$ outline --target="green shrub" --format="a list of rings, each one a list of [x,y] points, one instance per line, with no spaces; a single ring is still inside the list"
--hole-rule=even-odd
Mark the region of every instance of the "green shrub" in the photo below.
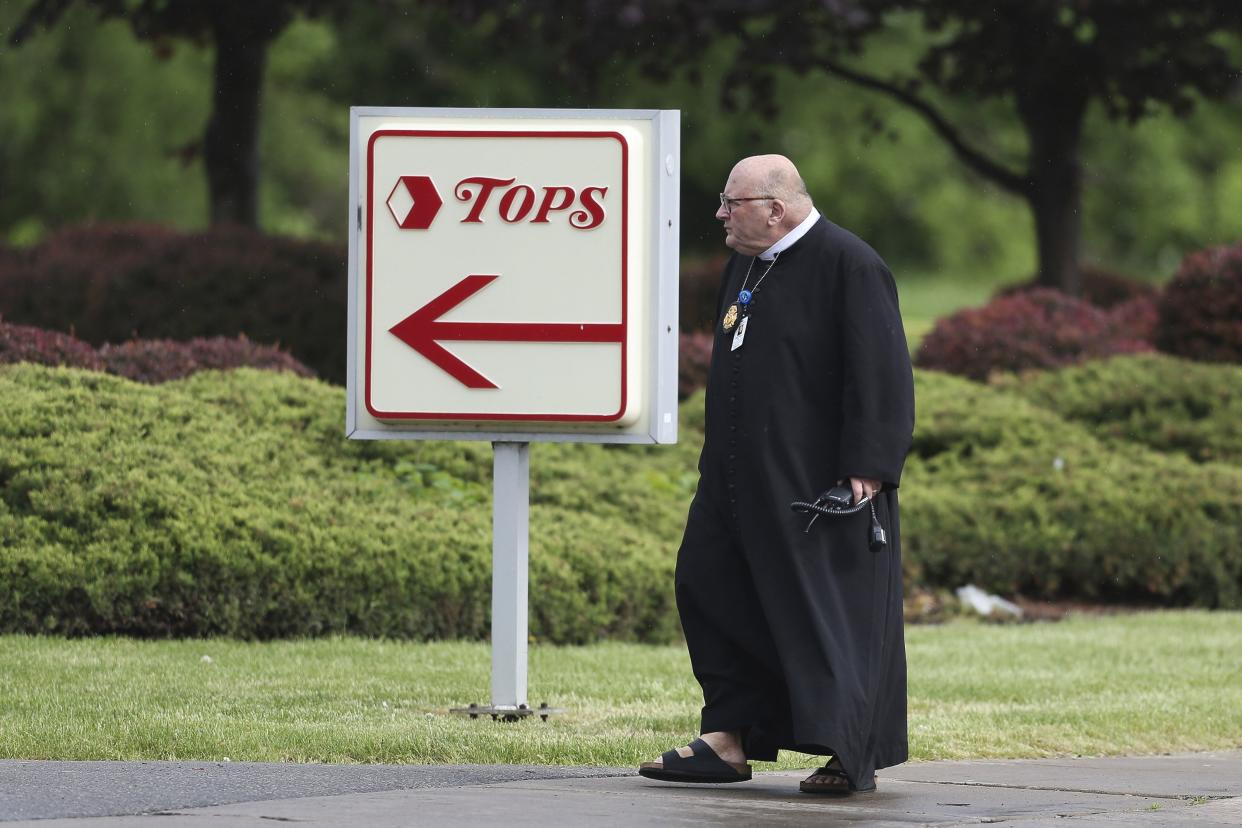
[[[1218,460],[1242,465],[1242,366],[1192,362],[1164,355],[1144,354],[1089,362],[1082,365],[1051,371],[999,377],[994,384],[1072,421],[1081,422],[1099,436],[1112,442],[1134,441],[1163,452],[1179,452],[1196,461]]]
[[[490,446],[484,443],[369,443],[343,439],[341,389],[288,375],[250,370],[208,372],[160,386],[143,386],[102,374],[18,364],[0,371],[0,616],[0,630],[149,635],[222,635],[256,638],[349,632],[417,639],[487,636],[490,593]],[[638,462],[636,457],[616,468],[596,464],[600,509],[580,515],[560,505],[556,479],[539,493],[548,470],[536,475],[531,522],[532,635],[559,643],[606,637],[626,640],[669,641],[677,631],[669,586],[675,550],[643,522],[620,519],[644,483],[625,479],[618,470]],[[555,447],[539,465],[550,471],[574,465],[574,447]],[[642,505],[643,510],[671,523],[676,508]],[[625,457],[587,446],[593,458]],[[564,485],[564,498],[593,490]]]
[[[950,587],[969,582],[1007,594],[1236,607],[1242,606],[1242,469],[1222,463],[1196,464],[1181,456],[1161,454],[1133,444],[1106,445],[1081,426],[1007,393],[942,374],[921,371],[916,377],[919,420],[902,490],[903,541],[907,576],[911,582]]]
[[[206,372],[155,387],[104,374],[24,364],[0,368],[0,631],[262,638],[350,633],[403,638],[485,638],[489,631],[492,448],[483,442],[352,442],[343,437],[343,389],[288,374],[250,370]],[[1242,607],[1242,470],[1221,462],[1196,463],[1124,441],[1111,446],[1076,424],[1005,391],[930,372],[918,372],[919,422],[901,493],[907,584],[952,588],[968,581],[1006,594]],[[702,441],[702,393],[683,403],[680,444],[661,448],[538,443],[531,448],[531,634],[555,644],[611,639],[666,642],[678,635],[671,580],[677,544],[697,478],[694,464]]]

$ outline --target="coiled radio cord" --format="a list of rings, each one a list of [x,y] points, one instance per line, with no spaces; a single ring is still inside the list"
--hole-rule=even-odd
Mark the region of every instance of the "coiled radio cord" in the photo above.
[[[856,503],[842,502],[838,488],[823,493],[812,503],[801,501],[794,501],[789,505],[792,511],[804,514],[813,514],[804,531],[807,534],[820,515],[842,516],[855,514],[870,506],[871,522],[869,540],[869,548],[874,552],[884,548],[887,544],[886,532],[879,522],[872,497],[866,497]],[[853,500],[850,494],[848,500]]]

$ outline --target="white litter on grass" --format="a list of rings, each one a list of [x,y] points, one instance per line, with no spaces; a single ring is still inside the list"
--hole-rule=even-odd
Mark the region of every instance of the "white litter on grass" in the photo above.
[[[972,584],[968,584],[957,589],[956,594],[960,601],[982,615],[989,616],[998,611],[1002,613],[1020,618],[1023,614],[1022,609],[1015,604],[996,595],[988,593]]]
[[[213,663],[213,659],[208,655],[203,655],[200,660],[203,664],[204,663],[208,664]]]

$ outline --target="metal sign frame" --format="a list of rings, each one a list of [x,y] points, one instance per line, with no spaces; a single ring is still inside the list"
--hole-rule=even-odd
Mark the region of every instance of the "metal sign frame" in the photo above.
[[[493,442],[492,706],[483,709],[475,705],[457,710],[477,718],[480,710],[512,721],[535,713],[527,703],[529,492],[529,443],[538,441],[617,443],[675,443],[677,438],[677,401],[680,112],[658,110],[465,109],[351,107],[350,140],[349,295],[346,436],[353,439],[398,439],[487,440]],[[643,405],[637,422],[620,426],[607,422],[566,422],[564,417],[533,424],[519,418],[486,420],[475,416],[459,422],[385,421],[370,416],[362,393],[368,377],[359,377],[359,302],[363,287],[360,260],[364,229],[370,217],[359,180],[363,147],[360,118],[404,117],[443,120],[446,125],[479,118],[521,122],[531,129],[531,122],[587,120],[597,130],[602,122],[648,122],[651,138],[643,153],[644,198],[633,214],[644,217],[645,261],[628,263],[637,274],[653,274],[657,282],[646,291],[645,326],[632,334],[644,337]],[[627,295],[622,267],[623,331]],[[538,709],[543,720],[552,709],[545,705]],[[622,255],[629,255],[623,239]],[[623,349],[622,378],[625,382]]]
[[[349,200],[350,204],[347,387],[346,434],[353,439],[465,439],[523,443],[536,442],[675,443],[677,438],[678,268],[679,232],[680,112],[667,110],[598,110],[351,107]],[[360,392],[366,378],[359,376],[359,305],[364,278],[360,265],[367,213],[359,171],[366,144],[360,132],[360,118],[414,117],[454,124],[468,119],[496,121],[498,131],[508,121],[523,123],[580,120],[599,128],[608,121],[647,121],[651,131],[651,145],[646,148],[642,178],[648,191],[645,231],[648,242],[646,261],[630,263],[635,273],[655,275],[656,284],[650,286],[645,328],[632,334],[644,337],[646,359],[642,417],[633,427],[621,428],[609,423],[528,422],[478,418],[457,422],[378,422],[368,415]],[[636,216],[644,216],[641,207],[634,211]]]

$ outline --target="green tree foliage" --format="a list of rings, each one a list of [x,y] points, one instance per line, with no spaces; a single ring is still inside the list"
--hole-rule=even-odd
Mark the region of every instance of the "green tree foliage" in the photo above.
[[[200,147],[205,162],[212,224],[231,223],[254,227],[258,220],[259,148],[260,106],[270,44],[300,14],[320,14],[341,4],[329,0],[145,0],[129,3],[112,0],[80,0],[98,10],[102,18],[126,18],[137,37],[153,41],[166,50],[168,41],[178,38],[212,43],[214,55],[213,90],[210,115]],[[9,38],[12,46],[21,45],[37,28],[55,26],[73,4],[71,0],[33,0]]]
[[[1233,94],[1241,65],[1228,39],[1242,22],[1242,7],[1231,0],[1090,0],[1015,0],[989,4],[957,0],[849,0],[819,4],[760,1],[652,0],[617,5],[589,3],[568,14],[555,2],[531,2],[505,7],[500,39],[514,36],[512,30],[537,32],[572,65],[595,77],[593,55],[633,54],[647,70],[658,75],[701,56],[705,40],[729,36],[739,41],[734,60],[719,77],[724,100],[746,107],[757,117],[775,118],[786,102],[776,91],[777,69],[788,68],[800,74],[824,73],[886,96],[919,115],[972,172],[1026,201],[1034,221],[1040,283],[1076,295],[1082,290],[1079,271],[1083,174],[1081,155],[1087,112],[1094,102],[1109,120],[1133,123],[1164,106],[1181,117],[1201,98],[1225,98]],[[988,150],[986,140],[941,102],[945,98],[1006,104],[1024,139],[1016,164],[1007,154]],[[906,59],[874,72],[857,59],[871,40],[912,25],[923,32]],[[491,3],[457,3],[467,16],[485,13]]]
[[[157,220],[185,228],[202,228],[209,220],[207,190],[201,146],[211,98],[211,51],[191,42],[153,44],[136,39],[123,20],[99,21],[91,9],[75,5],[67,11],[62,24],[14,49],[0,39],[0,201],[0,237],[21,245],[37,240],[50,230],[70,222],[136,219]],[[330,63],[337,42],[327,24],[295,21],[281,36],[271,54],[264,93],[260,209],[261,224],[269,231],[286,234],[343,237],[347,181],[341,175],[342,154],[347,143],[348,113],[306,80],[310,64]],[[21,8],[14,4],[0,4],[0,32],[12,32]]]
[[[62,27],[15,50],[0,40],[0,221],[0,233],[16,242],[34,241],[47,230],[65,223],[103,219],[155,218],[182,225],[200,225],[206,217],[205,182],[195,156],[181,151],[198,136],[207,111],[206,88],[209,58],[202,50],[186,48],[161,61],[150,48],[139,47],[121,21],[99,23],[91,10],[76,7],[68,11]],[[17,23],[17,4],[0,4],[0,30],[7,35]]]
[[[262,100],[259,224],[268,231],[343,239],[347,229],[345,162],[349,105],[668,107],[683,111],[682,240],[689,256],[722,251],[714,199],[734,159],[753,152],[782,151],[797,160],[822,210],[873,243],[904,277],[932,272],[953,279],[1019,280],[1037,266],[1031,215],[1025,204],[962,166],[916,112],[823,72],[772,71],[780,117],[765,116],[744,97],[732,110],[721,103],[718,83],[738,58],[739,38],[702,35],[691,57],[659,79],[642,75],[633,56],[668,48],[662,37],[635,45],[631,55],[591,57],[589,83],[543,34],[490,38],[502,22],[495,12],[467,26],[447,4],[359,4],[337,22],[297,19],[272,43]],[[0,47],[0,238],[25,244],[60,224],[90,219],[146,219],[199,229],[209,220],[201,144],[212,96],[212,50],[189,41],[141,42],[121,20],[99,22],[90,7],[73,3],[61,24],[14,48]],[[1167,277],[1187,250],[1242,237],[1242,128],[1235,101],[1203,102],[1186,121],[1163,109],[1129,129],[1119,129],[1097,105],[1089,109],[1083,133],[1083,258],[1146,277]],[[1010,105],[947,94],[936,102],[981,148],[1013,165],[1021,163],[1026,140]],[[899,20],[874,36],[853,65],[884,78],[912,69],[911,56],[923,53],[929,37],[914,19]],[[0,4],[0,32],[11,33],[28,4]],[[762,66],[764,52],[750,53],[752,65]]]

